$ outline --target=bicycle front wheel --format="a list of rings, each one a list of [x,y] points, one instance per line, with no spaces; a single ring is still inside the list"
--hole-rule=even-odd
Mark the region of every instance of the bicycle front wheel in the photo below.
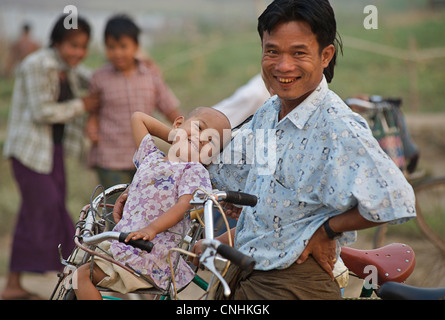
[[[445,177],[435,178],[420,182],[420,183],[413,187],[416,197],[417,224],[426,237],[443,252],[445,253]]]

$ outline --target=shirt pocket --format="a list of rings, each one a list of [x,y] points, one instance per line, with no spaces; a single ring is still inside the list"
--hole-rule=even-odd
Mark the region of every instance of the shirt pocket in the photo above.
[[[265,205],[270,207],[270,211],[272,209],[275,215],[280,217],[283,223],[294,223],[299,220],[309,217],[319,208],[322,206],[319,201],[313,201],[314,194],[307,194],[302,190],[306,189],[303,185],[301,188],[296,184],[291,188],[286,186],[281,182],[273,177],[271,177],[266,192],[267,195],[264,199]]]

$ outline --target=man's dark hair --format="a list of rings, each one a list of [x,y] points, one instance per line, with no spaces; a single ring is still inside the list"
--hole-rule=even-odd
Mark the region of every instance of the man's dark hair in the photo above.
[[[324,69],[325,76],[328,82],[331,82],[334,76],[334,71],[338,49],[342,50],[342,45],[340,37],[338,38],[335,16],[334,12],[328,0],[275,0],[270,4],[258,19],[258,30],[261,40],[263,39],[263,34],[266,30],[269,34],[278,24],[294,21],[303,21],[307,23],[316,37],[320,48],[320,55],[324,48],[332,44],[336,47],[335,53],[328,67]]]
[[[52,31],[50,35],[50,47],[54,47],[55,44],[59,44],[65,40],[67,36],[68,36],[72,33],[81,31],[87,34],[90,39],[91,28],[88,22],[84,18],[77,16],[77,29],[69,29],[65,28],[64,24],[64,20],[68,17],[68,14],[62,14],[58,19],[54,25]]]
[[[108,36],[118,40],[123,36],[127,36],[134,40],[136,44],[139,44],[139,40],[140,28],[135,24],[131,18],[125,15],[116,15],[109,19],[106,25],[104,34],[104,38],[105,42]]]

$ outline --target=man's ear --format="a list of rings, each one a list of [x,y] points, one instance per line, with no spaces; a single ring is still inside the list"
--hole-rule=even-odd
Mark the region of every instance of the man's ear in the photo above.
[[[324,48],[321,55],[322,63],[323,68],[327,68],[333,57],[335,53],[335,46],[332,44],[330,44],[330,45]]]
[[[176,118],[173,123],[173,128],[176,129],[180,127],[184,122],[185,120],[184,116],[180,116]]]

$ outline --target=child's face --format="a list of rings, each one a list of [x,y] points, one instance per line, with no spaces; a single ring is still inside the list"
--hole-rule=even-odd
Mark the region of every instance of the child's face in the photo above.
[[[135,57],[137,52],[139,48],[138,44],[129,36],[123,36],[118,39],[108,36],[105,41],[106,49],[106,54],[108,59],[113,65],[118,70],[123,72],[128,71],[133,69],[135,65]]]
[[[54,48],[58,50],[60,56],[66,63],[72,67],[77,66],[86,56],[88,52],[88,47],[89,37],[87,33],[80,31],[72,31],[62,42],[54,44]]]
[[[230,138],[230,124],[226,117],[216,110],[209,108],[200,108],[200,111],[187,119],[180,117],[174,122],[175,134],[172,147],[169,152],[169,158],[174,157],[181,161],[193,162],[200,162],[204,164],[209,164],[212,158],[220,152],[224,146],[227,139]]]

